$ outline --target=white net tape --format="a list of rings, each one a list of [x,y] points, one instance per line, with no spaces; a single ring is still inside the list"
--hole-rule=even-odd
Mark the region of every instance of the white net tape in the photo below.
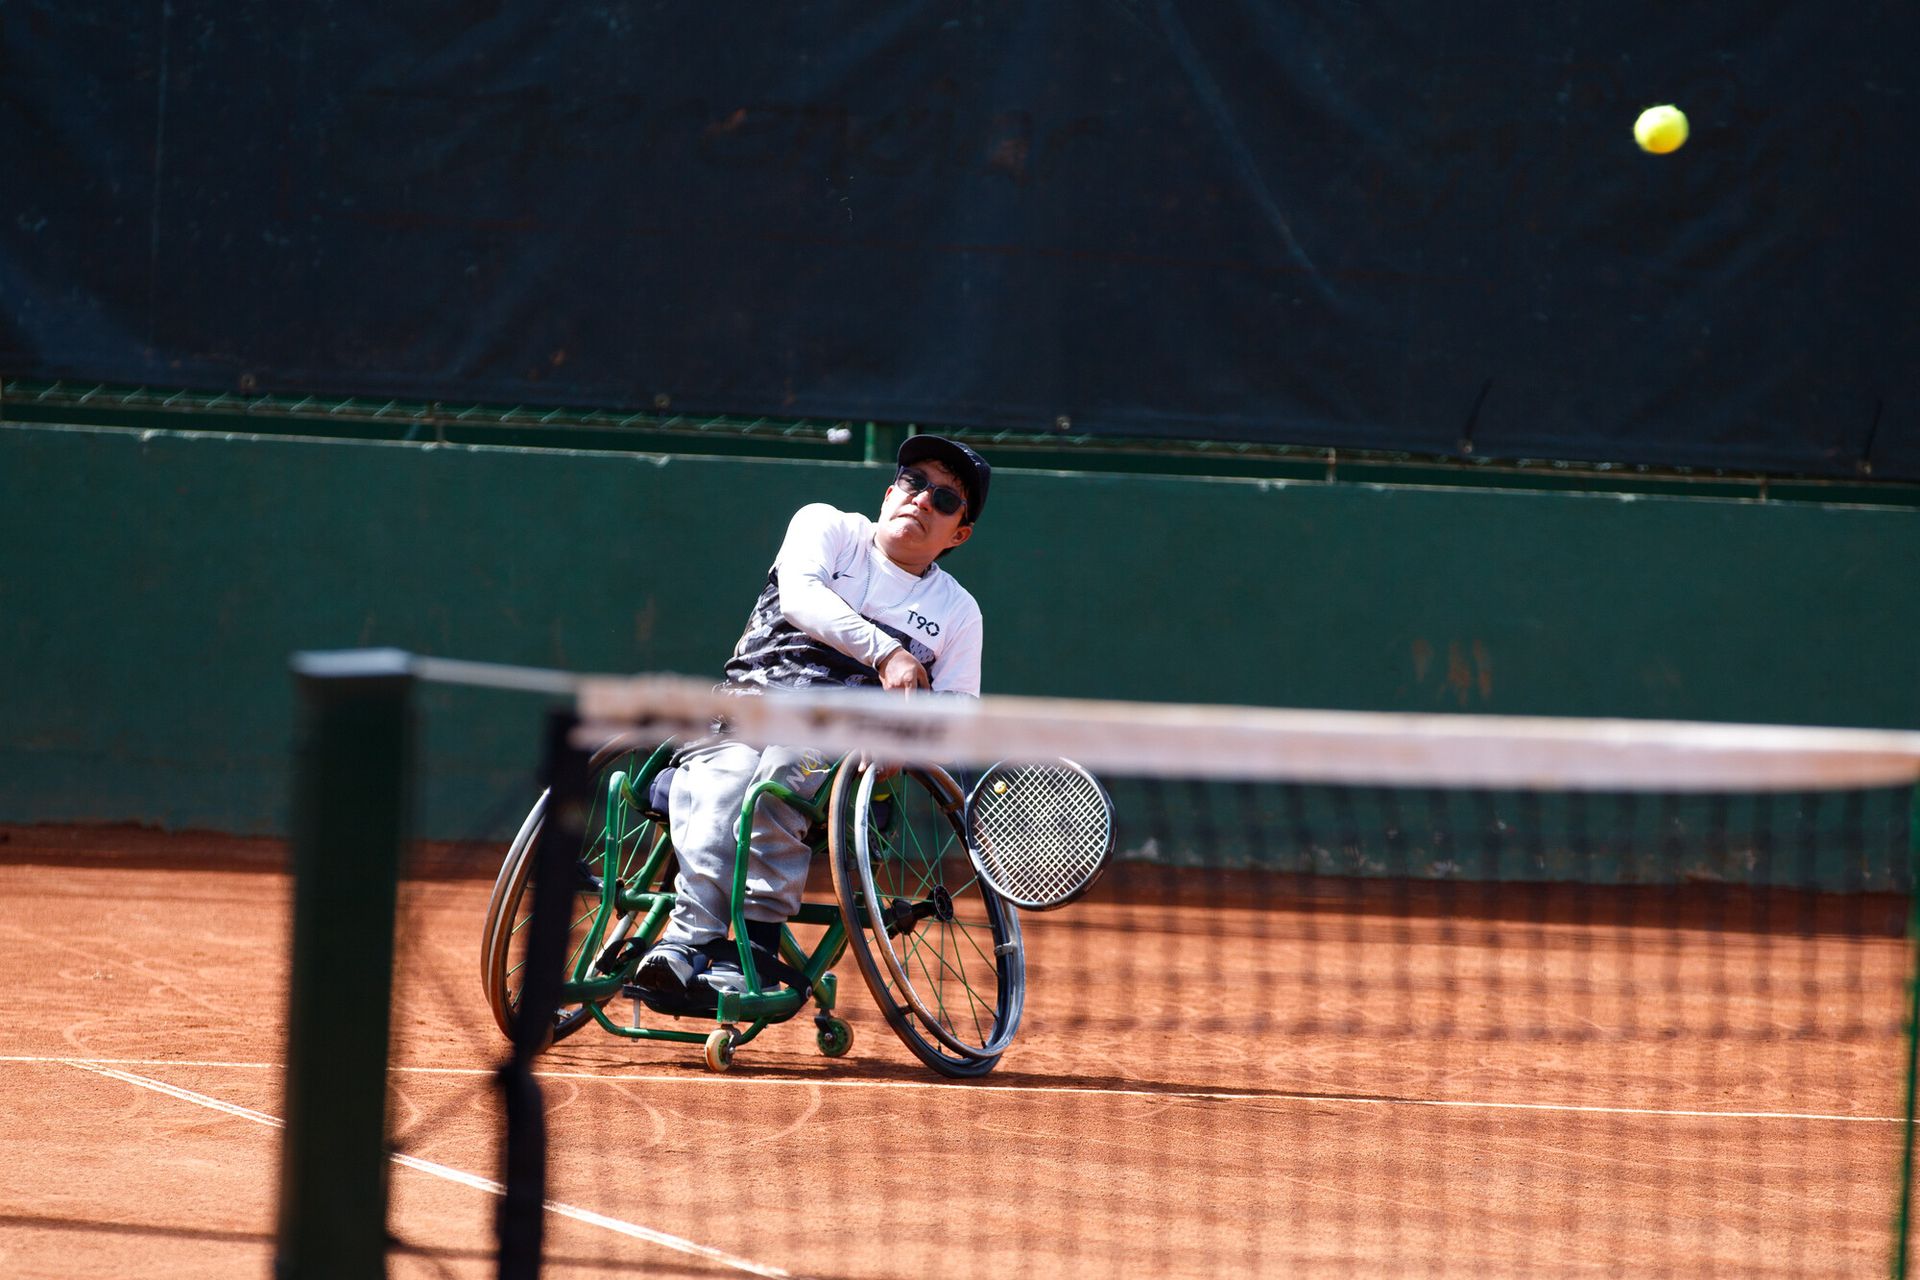
[[[1018,758],[1036,762],[1069,757],[1105,776],[1176,772],[1179,776],[1394,785],[1603,790],[1773,790],[1912,785],[1920,774],[1920,732],[1749,725],[1213,707],[1005,697],[904,699],[878,690],[799,690],[766,697],[727,697],[706,681],[649,676],[580,678],[574,687],[587,741],[627,731],[640,738],[705,734],[719,716],[743,742],[805,744],[832,753],[863,751],[878,758],[964,764]]]

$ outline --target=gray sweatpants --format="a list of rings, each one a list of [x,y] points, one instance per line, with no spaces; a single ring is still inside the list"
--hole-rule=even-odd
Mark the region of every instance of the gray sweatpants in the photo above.
[[[679,864],[675,887],[678,899],[660,940],[694,945],[729,934],[731,897],[743,800],[751,787],[763,781],[778,781],[811,801],[832,764],[817,752],[774,747],[761,751],[734,741],[693,747],[679,759],[669,796],[670,830]],[[748,920],[785,922],[799,911],[811,854],[804,840],[808,820],[790,805],[763,794],[755,810],[746,888],[745,916]]]

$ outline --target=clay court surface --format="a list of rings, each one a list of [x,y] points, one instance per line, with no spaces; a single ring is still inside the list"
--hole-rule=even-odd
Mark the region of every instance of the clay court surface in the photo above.
[[[1189,893],[1167,905],[1162,874],[1122,870],[1073,909],[1027,919],[1028,1017],[999,1070],[979,1084],[945,1084],[913,1059],[872,1012],[850,960],[839,968],[855,1047],[838,1062],[817,1055],[808,1019],[769,1029],[717,1077],[688,1049],[628,1044],[588,1027],[542,1060],[552,1135],[548,1275],[1309,1276],[1884,1275],[1901,1143],[1903,941],[1877,917],[1866,931],[1775,935],[1516,912],[1385,911],[1348,894]],[[0,828],[0,934],[9,991],[0,1043],[0,1274],[16,1277],[269,1275],[273,1250],[290,886],[277,844],[112,829]],[[489,1276],[498,1113],[488,1074],[503,1052],[478,982],[477,949],[492,868],[473,858],[405,885],[392,1095],[397,1146],[411,1161],[392,1170],[393,1276]]]

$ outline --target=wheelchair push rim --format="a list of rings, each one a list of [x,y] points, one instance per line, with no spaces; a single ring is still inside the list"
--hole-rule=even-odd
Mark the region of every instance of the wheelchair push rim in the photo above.
[[[1024,1001],[1025,969],[1017,911],[982,882],[966,851],[960,788],[941,769],[910,768],[881,783],[872,768],[838,779],[831,828],[834,879],[856,961],[887,1022],[914,1053],[943,1074],[969,1077],[990,1071],[1017,1032]]]

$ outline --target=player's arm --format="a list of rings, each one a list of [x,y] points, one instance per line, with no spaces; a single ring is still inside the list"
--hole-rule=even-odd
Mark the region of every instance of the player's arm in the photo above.
[[[825,504],[810,504],[795,514],[775,562],[782,613],[786,621],[822,643],[881,673],[883,686],[888,680],[882,665],[894,654],[900,654],[918,670],[918,666],[893,637],[860,615],[832,587],[832,566],[843,550],[838,511]],[[926,687],[925,672],[921,670],[921,687]]]

